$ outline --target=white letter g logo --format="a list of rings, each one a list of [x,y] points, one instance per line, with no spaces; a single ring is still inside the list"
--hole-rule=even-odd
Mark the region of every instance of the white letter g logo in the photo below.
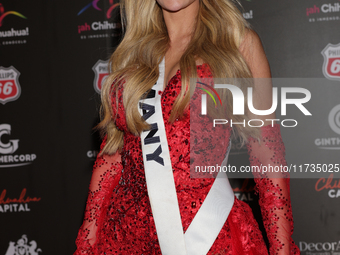
[[[14,153],[18,148],[18,146],[19,140],[9,140],[9,143],[6,144],[2,143],[1,138],[4,134],[10,135],[11,127],[9,124],[1,124],[0,127],[0,153],[3,154],[7,154]]]

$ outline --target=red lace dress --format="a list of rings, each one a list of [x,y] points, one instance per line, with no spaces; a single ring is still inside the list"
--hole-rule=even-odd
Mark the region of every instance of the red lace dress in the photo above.
[[[112,105],[114,112],[118,111],[116,122],[117,127],[124,132],[124,146],[120,152],[110,156],[108,155],[99,156],[95,162],[83,224],[80,228],[76,242],[78,248],[74,255],[107,254],[142,254],[146,255],[161,254],[146,187],[140,137],[136,137],[127,130],[124,110],[122,102],[122,87],[118,96],[119,102],[117,110],[115,102]],[[181,88],[180,71],[171,79],[162,94],[162,109],[169,147],[183,228],[185,232],[205,198],[215,179],[191,179],[189,170],[190,128],[189,110],[184,118],[177,120],[171,125],[168,121],[172,105]],[[270,245],[270,254],[300,254],[299,250],[291,238],[293,230],[293,222],[289,191],[289,179],[256,178],[256,182],[259,195],[263,219]],[[235,202],[227,220],[209,252],[210,255],[233,254],[263,255],[268,253],[261,233],[250,208],[247,204],[235,198]],[[284,147],[280,135],[279,126],[272,127],[265,127],[262,131],[263,141],[260,145],[256,140],[251,140],[248,145],[252,165],[268,164],[286,164],[284,157]],[[207,66],[198,66],[198,74],[201,78],[212,76]],[[230,128],[223,137],[227,144],[230,137]],[[104,138],[102,146],[106,143]]]

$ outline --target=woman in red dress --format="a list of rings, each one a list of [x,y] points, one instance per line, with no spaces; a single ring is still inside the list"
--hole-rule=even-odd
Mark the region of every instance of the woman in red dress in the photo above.
[[[163,119],[168,146],[182,227],[185,233],[199,210],[213,184],[215,179],[190,178],[190,131],[190,107],[189,78],[235,77],[250,78],[270,78],[270,69],[259,38],[251,29],[231,0],[125,0],[121,2],[122,19],[125,30],[124,38],[111,58],[111,73],[102,90],[102,122],[98,125],[104,137],[100,153],[95,163],[83,224],[78,233],[76,254],[176,254],[171,248],[160,245],[158,228],[156,228],[146,183],[140,134],[151,127],[141,118],[137,105],[139,101],[162,78],[163,91],[159,91]],[[293,222],[289,189],[289,178],[270,178],[257,174],[255,180],[265,228],[270,245],[269,254],[300,254],[291,237],[293,230]],[[228,217],[207,252],[202,251],[197,254],[268,254],[262,235],[248,205],[235,198]],[[223,157],[231,136],[235,133],[247,144],[251,165],[256,166],[269,164],[274,165],[285,165],[284,150],[279,127],[264,119],[275,119],[274,114],[260,117],[264,122],[263,128],[237,127],[233,130],[229,127],[218,139],[223,141],[223,152],[218,148],[213,148],[205,157],[213,157],[219,153]],[[272,87],[254,84],[254,108],[261,110],[270,109]],[[165,66],[160,79],[160,62]],[[230,107],[226,109],[228,118],[232,118]],[[249,113],[242,117],[251,119],[256,117]],[[231,106],[231,101],[225,99],[227,106]],[[194,254],[184,250],[182,254]]]

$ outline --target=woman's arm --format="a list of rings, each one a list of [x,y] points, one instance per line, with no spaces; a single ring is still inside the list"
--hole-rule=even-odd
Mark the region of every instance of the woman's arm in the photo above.
[[[292,239],[291,236],[293,232],[293,220],[290,197],[289,173],[279,172],[274,174],[261,172],[254,174],[256,185],[256,190],[259,194],[259,203],[261,207],[262,216],[267,235],[270,245],[270,254],[300,254],[299,250]],[[254,78],[253,101],[254,108],[258,110],[266,110],[271,108],[272,104],[272,86],[270,80],[271,77],[269,65],[260,40],[255,32],[249,31],[246,35],[240,49],[251,71]],[[286,166],[285,155],[285,151],[280,132],[280,126],[268,120],[275,119],[275,113],[264,116],[260,116],[249,113],[249,119],[260,119],[265,123],[261,130],[261,135],[259,140],[250,137],[247,145],[250,158],[251,165],[260,168],[264,166],[277,167]]]
[[[82,225],[78,232],[78,236],[76,240],[77,249],[74,255],[88,255],[97,254],[94,245],[97,239],[97,231],[100,227],[107,211],[110,197],[115,186],[117,185],[121,175],[122,168],[121,157],[118,151],[117,153],[110,155],[105,154],[97,157],[94,165],[85,212],[84,220]],[[101,151],[106,143],[106,138],[104,138],[101,147]]]

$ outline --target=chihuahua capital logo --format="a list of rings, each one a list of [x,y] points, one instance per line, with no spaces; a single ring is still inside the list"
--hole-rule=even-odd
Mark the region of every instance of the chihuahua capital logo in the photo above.
[[[18,12],[14,11],[9,11],[5,12],[5,10],[2,4],[0,2],[0,27],[2,26],[4,18],[9,15],[14,15],[24,19],[28,19],[26,17]]]

